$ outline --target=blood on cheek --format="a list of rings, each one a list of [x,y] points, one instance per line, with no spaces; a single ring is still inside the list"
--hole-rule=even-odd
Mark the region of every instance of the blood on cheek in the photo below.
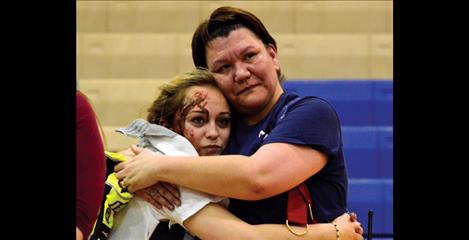
[[[188,134],[187,132],[188,136],[188,137],[193,138],[194,138],[195,134],[194,131],[195,130],[191,127],[186,128],[188,129]]]

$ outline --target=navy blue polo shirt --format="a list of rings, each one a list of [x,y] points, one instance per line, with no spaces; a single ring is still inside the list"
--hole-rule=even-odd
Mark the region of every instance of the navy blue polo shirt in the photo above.
[[[284,93],[269,114],[262,121],[257,124],[249,126],[245,124],[234,114],[232,124],[232,131],[229,143],[223,154],[239,154],[247,156],[251,156],[263,145],[271,143],[287,143],[299,145],[305,145],[324,153],[328,156],[328,161],[324,168],[306,180],[306,184],[310,192],[313,206],[313,216],[320,222],[330,222],[340,215],[346,212],[347,175],[342,146],[342,139],[338,115],[330,104],[324,100],[316,97],[304,97],[289,105],[283,120],[278,120],[285,110],[284,106],[297,97],[297,95]],[[285,223],[287,216],[287,192],[266,199],[255,201],[247,201],[235,199],[230,199],[229,210],[241,219],[251,224],[274,223]]]

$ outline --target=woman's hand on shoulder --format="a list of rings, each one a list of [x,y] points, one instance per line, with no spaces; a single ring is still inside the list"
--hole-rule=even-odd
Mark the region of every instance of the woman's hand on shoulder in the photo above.
[[[134,158],[130,159],[126,162],[120,163],[115,166],[114,171],[116,172],[116,176],[122,183],[123,187],[126,187],[129,192],[135,192],[138,190],[146,188],[152,185],[157,183],[158,179],[155,173],[156,163],[157,154],[147,149],[140,148],[134,145],[131,148],[132,152],[136,155]]]

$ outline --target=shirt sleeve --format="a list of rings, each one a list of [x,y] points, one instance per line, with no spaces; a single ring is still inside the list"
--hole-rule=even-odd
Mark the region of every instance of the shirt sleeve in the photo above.
[[[84,95],[77,90],[76,97],[76,225],[82,232],[86,240],[90,233],[99,210],[105,187],[105,164],[104,147],[99,130],[94,111]]]
[[[322,99],[313,97],[302,100],[290,107],[284,118],[278,122],[264,142],[264,144],[280,142],[310,146],[315,149],[329,155],[335,155],[339,151],[341,143],[341,134],[339,120],[336,112],[329,103]]]
[[[184,187],[180,187],[181,197],[181,206],[175,208],[175,210],[171,211],[164,208],[161,213],[166,219],[170,220],[170,224],[179,224],[185,228],[183,222],[199,211],[211,202],[215,203],[219,203],[226,207],[226,203],[224,198],[201,192],[192,190]]]

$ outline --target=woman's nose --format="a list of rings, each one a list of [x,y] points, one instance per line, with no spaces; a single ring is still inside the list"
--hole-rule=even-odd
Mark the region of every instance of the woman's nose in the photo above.
[[[235,65],[235,74],[234,78],[235,82],[240,82],[240,83],[245,81],[249,79],[251,74],[247,67],[244,63],[239,63]]]

